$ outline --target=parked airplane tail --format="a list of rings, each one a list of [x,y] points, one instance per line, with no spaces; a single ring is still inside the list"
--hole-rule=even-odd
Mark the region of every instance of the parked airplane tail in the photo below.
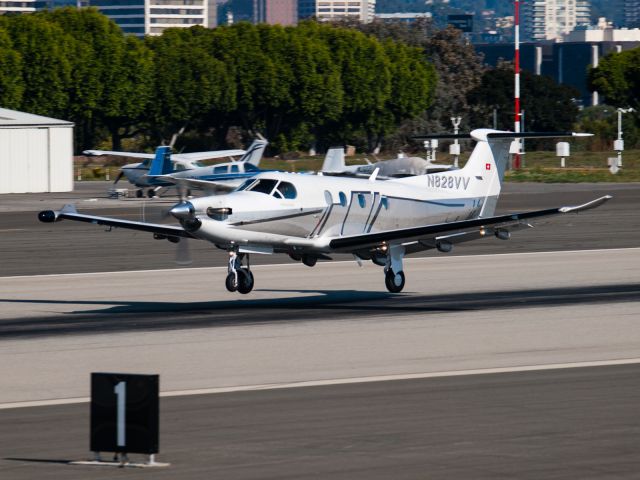
[[[343,147],[332,147],[327,151],[322,167],[321,171],[328,173],[339,173],[345,171],[345,156]]]
[[[164,175],[169,174],[173,172],[171,161],[171,148],[167,146],[161,146],[156,148],[155,157],[152,159],[150,169],[148,175],[151,176]]]
[[[255,166],[258,166],[261,160],[267,145],[268,145],[268,141],[263,138],[258,138],[250,145],[246,152],[239,160],[241,162],[246,162],[251,164]]]
[[[452,134],[432,135],[414,138],[423,139],[437,138],[442,139],[466,139],[471,138],[477,142],[468,161],[462,169],[434,174],[430,174],[398,180],[403,183],[450,190],[452,194],[461,198],[483,198],[480,217],[493,216],[510,154],[514,150],[512,146],[515,138],[537,138],[590,136],[591,134],[564,132],[530,132],[518,133],[486,129],[477,129],[468,134],[450,135]]]

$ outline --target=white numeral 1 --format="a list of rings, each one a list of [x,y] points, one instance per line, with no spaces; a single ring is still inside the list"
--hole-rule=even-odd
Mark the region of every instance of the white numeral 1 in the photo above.
[[[126,411],[126,382],[122,381],[115,385],[114,392],[117,396],[117,446],[122,447],[126,447],[126,438],[125,434],[126,418],[125,419]]]

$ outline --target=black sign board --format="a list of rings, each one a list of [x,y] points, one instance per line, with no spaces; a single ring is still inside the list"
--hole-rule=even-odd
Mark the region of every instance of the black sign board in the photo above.
[[[467,33],[473,32],[473,15],[469,14],[458,14],[454,15],[447,15],[447,23],[455,28]]]
[[[96,452],[112,452],[154,454],[159,452],[159,375],[122,374],[114,373],[91,373],[91,417],[90,450]]]

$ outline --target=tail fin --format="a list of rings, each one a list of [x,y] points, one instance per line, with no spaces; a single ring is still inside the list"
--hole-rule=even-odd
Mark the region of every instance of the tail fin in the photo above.
[[[169,174],[173,172],[171,161],[171,148],[167,146],[161,146],[156,148],[155,157],[152,159],[150,169],[148,175],[151,176],[164,175]]]
[[[435,138],[454,139],[472,138],[477,142],[468,161],[462,169],[458,170],[424,175],[396,180],[398,182],[417,186],[432,187],[436,190],[445,191],[460,198],[482,198],[482,209],[479,216],[484,217],[493,215],[495,210],[513,141],[517,138],[536,138],[589,136],[589,134],[566,132],[540,133],[533,132],[517,133],[486,129],[475,129],[470,134],[454,135],[447,134],[439,135],[433,135],[414,138]]]
[[[255,166],[258,166],[261,160],[267,145],[268,145],[268,140],[261,138],[257,138],[259,139],[254,140],[246,152],[238,161],[242,162],[246,162],[251,164]]]
[[[345,156],[343,147],[332,147],[327,151],[322,167],[321,171],[329,173],[337,173],[345,171]]]

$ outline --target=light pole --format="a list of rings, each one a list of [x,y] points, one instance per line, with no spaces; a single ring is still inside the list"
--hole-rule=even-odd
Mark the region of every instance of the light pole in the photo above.
[[[622,152],[624,149],[624,142],[622,138],[623,133],[622,130],[622,113],[630,113],[636,110],[630,107],[628,108],[617,108],[618,131],[618,135],[617,140],[614,141],[614,150],[617,151],[617,166],[622,168]]]
[[[450,154],[454,156],[454,167],[457,168],[459,167],[460,146],[457,139],[458,138],[454,139],[454,143],[450,145],[449,150],[450,150]],[[459,128],[461,121],[461,117],[451,117],[450,119],[453,125],[454,129],[454,133],[456,136],[459,132]]]

